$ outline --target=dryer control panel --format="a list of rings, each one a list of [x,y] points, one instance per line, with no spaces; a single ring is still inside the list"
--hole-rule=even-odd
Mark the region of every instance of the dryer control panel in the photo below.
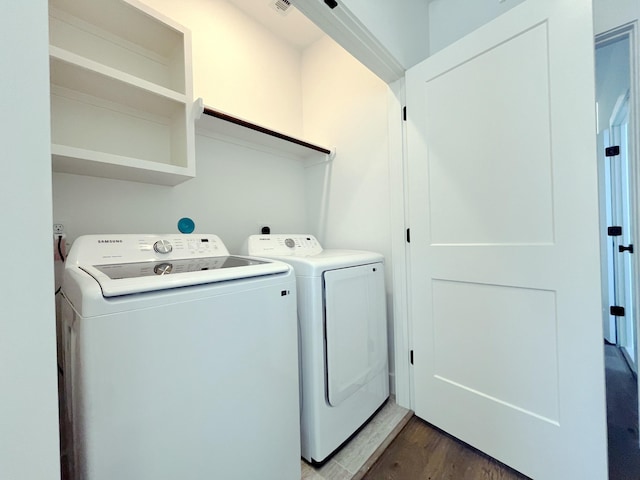
[[[305,234],[271,234],[267,235],[253,235],[248,238],[247,243],[246,254],[254,256],[312,256],[321,253],[323,250],[317,239],[313,235]]]

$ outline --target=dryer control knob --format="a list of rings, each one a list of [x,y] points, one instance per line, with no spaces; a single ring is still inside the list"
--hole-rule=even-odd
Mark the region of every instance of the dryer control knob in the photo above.
[[[286,238],[284,243],[285,243],[286,246],[290,248],[294,248],[295,244],[294,240],[290,238]]]
[[[172,246],[170,242],[166,240],[159,240],[154,243],[154,249],[157,253],[164,254],[170,253],[172,250]]]

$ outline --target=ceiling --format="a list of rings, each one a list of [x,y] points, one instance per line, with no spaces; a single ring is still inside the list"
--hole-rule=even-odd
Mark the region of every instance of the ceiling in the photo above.
[[[317,27],[294,7],[290,7],[284,16],[274,8],[274,0],[227,0],[232,4],[268,29],[274,34],[299,49],[303,50],[319,39],[324,36],[324,32]]]

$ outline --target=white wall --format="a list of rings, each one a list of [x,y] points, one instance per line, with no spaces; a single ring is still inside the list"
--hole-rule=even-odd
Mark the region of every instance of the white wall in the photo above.
[[[593,0],[594,20],[594,27],[596,35],[606,32],[612,29],[640,18],[640,3],[636,0]]]
[[[619,97],[627,92],[630,87],[629,50],[629,41],[625,38],[614,43],[603,46],[597,49],[595,54],[596,76],[596,100],[598,103],[598,122],[601,131],[608,128],[609,121]]]
[[[307,168],[307,223],[309,232],[317,236],[325,248],[346,248],[376,251],[385,255],[389,333],[393,332],[392,271],[390,219],[390,185],[389,181],[388,86],[333,41],[326,36],[304,51],[302,71],[304,107],[304,134],[325,144],[336,146],[337,156],[331,164]],[[393,335],[390,339],[390,357],[393,361]]]
[[[337,154],[333,162],[327,166],[320,165],[307,169],[307,215],[309,229],[329,248],[352,248],[378,251],[390,258],[390,226],[388,165],[388,86],[329,38],[324,38],[305,50],[303,60],[304,127],[306,136],[314,138],[324,144],[336,146]]]
[[[146,4],[190,29],[192,33],[194,90],[195,97],[202,97],[206,105],[265,126],[296,136],[301,136],[302,105],[300,77],[300,54],[299,50],[275,36],[259,23],[225,0],[141,0]]]
[[[247,236],[258,232],[258,223],[269,222],[274,232],[303,231],[305,227],[304,186],[304,168],[300,162],[203,136],[196,135],[197,177],[175,187],[170,187],[58,173],[54,173],[54,216],[56,223],[64,223],[70,241],[82,234],[97,233],[176,233],[178,219],[186,216],[194,219],[197,233],[213,233],[220,236],[229,250],[237,254]]]
[[[525,0],[505,0],[502,4],[495,0],[432,0],[429,4],[429,42],[431,55],[447,46],[517,5]]]
[[[59,478],[58,416],[54,289],[52,258],[51,181],[50,167],[47,0],[34,0],[27,2],[10,2],[5,5],[0,26],[0,63],[4,66],[0,82],[0,103],[2,107],[2,147],[4,184],[0,190],[0,205],[6,236],[1,287],[2,312],[0,316],[0,478],[4,480],[53,480]]]
[[[525,0],[505,0],[502,4],[495,0],[432,0],[429,4],[429,36],[430,54],[433,54],[459,39],[517,5]],[[635,0],[593,0],[595,34],[599,34],[621,25],[640,18],[640,3]]]
[[[351,11],[406,69],[416,64],[427,57],[429,53],[429,33],[428,26],[429,4],[424,0],[404,0],[400,2],[392,2],[385,0],[341,0],[342,4],[347,6]]]

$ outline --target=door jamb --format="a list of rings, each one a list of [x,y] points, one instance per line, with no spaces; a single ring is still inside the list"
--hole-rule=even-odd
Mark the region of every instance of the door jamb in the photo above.
[[[413,387],[412,369],[410,364],[411,326],[409,319],[409,278],[408,273],[409,249],[405,234],[408,224],[406,136],[405,123],[401,117],[405,99],[405,80],[403,78],[389,84],[389,169],[390,181],[392,269],[393,287],[393,345],[394,377],[392,381],[395,387],[396,404],[413,410]]]

